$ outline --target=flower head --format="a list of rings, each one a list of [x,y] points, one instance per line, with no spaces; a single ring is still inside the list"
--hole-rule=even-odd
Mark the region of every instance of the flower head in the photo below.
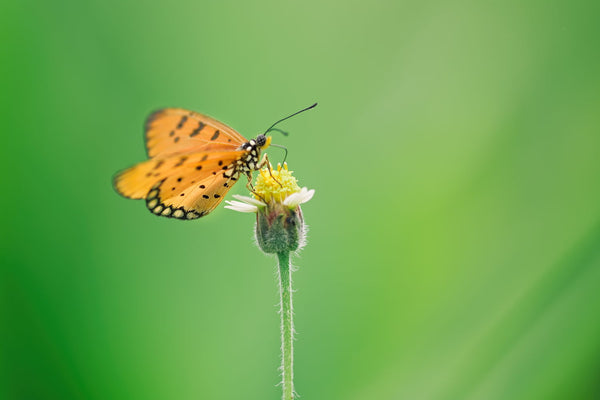
[[[305,241],[305,228],[300,205],[309,201],[313,196],[315,191],[299,187],[296,179],[288,169],[287,164],[278,165],[276,170],[269,166],[261,169],[255,183],[253,192],[254,198],[245,196],[233,195],[238,201],[226,201],[226,208],[242,212],[251,212],[257,214],[256,237],[260,248],[267,253],[279,253],[283,251],[294,251],[302,247]]]
[[[301,190],[297,183],[296,179],[288,169],[287,164],[284,163],[283,167],[279,163],[276,170],[271,167],[261,169],[258,174],[254,188],[254,197],[269,202],[277,202],[281,203],[289,196],[300,191]]]

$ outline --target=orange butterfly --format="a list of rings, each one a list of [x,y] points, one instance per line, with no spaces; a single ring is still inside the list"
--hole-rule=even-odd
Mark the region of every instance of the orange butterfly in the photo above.
[[[241,175],[246,175],[250,184],[253,171],[258,170],[269,162],[266,154],[260,159],[261,151],[266,149],[271,143],[271,137],[266,135],[276,124],[301,112],[315,107],[317,103],[276,122],[263,134],[258,135],[255,139],[247,140],[233,129],[222,123],[205,115],[179,108],[166,108],[151,114],[147,120],[145,138],[149,159],[116,174],[113,183],[116,191],[123,196],[132,199],[145,199],[147,208],[156,215],[185,220],[197,219],[210,213],[222,200],[225,195],[237,181]]]

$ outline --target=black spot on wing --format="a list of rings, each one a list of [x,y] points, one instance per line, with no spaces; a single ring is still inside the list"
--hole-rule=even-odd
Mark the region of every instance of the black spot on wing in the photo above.
[[[193,130],[189,136],[192,137],[193,137],[200,133],[201,130],[206,126],[203,122],[199,122],[199,123],[198,127]]]
[[[181,129],[184,125],[188,118],[188,116],[184,115],[181,119],[177,126],[177,129]]]

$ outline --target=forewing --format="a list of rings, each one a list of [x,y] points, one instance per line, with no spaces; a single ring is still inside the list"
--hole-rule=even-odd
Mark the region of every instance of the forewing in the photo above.
[[[222,123],[212,118],[202,114],[178,108],[165,108],[155,112],[148,117],[145,129],[146,146],[149,157],[155,157],[205,151],[218,151],[235,150],[247,140],[233,129]]]
[[[229,151],[227,152],[196,153],[152,159],[138,164],[118,174],[114,180],[115,189],[123,196],[135,199],[146,199],[147,208],[156,215],[182,219],[196,219],[209,213],[220,203],[227,192],[240,176],[233,174],[233,165],[241,156],[246,155],[245,151]]]

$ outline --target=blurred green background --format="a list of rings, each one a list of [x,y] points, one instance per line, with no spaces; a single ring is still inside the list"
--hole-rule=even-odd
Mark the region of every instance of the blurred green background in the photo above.
[[[596,1],[375,1],[143,2],[127,0],[46,2],[25,0],[0,5],[2,113],[3,126],[0,303],[0,399],[278,399],[279,328],[273,258],[262,255],[252,243],[253,216],[219,208],[208,217],[190,223],[153,217],[142,203],[121,198],[111,188],[112,174],[145,158],[141,127],[149,112],[164,106],[182,107],[210,114],[252,138],[278,119],[318,100],[319,107],[282,125],[292,136],[275,135],[274,142],[289,147],[289,164],[303,186],[316,189],[316,197],[302,208],[310,228],[309,244],[296,260],[296,388],[303,399],[599,399],[600,387],[600,4]],[[280,149],[269,150],[272,159],[282,158]],[[242,184],[231,192],[245,194]]]

